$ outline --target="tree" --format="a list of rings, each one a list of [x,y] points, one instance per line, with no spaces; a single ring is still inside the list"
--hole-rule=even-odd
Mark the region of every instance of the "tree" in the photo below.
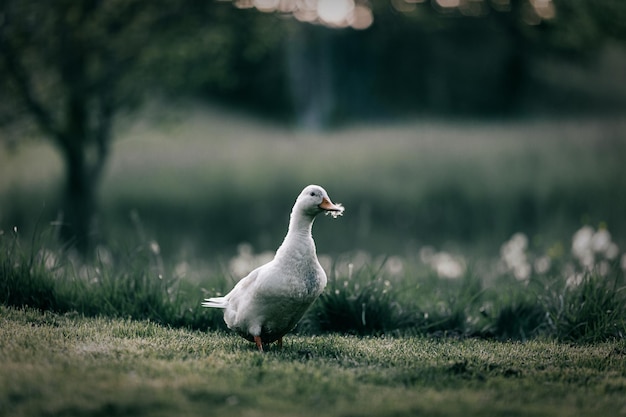
[[[61,236],[66,241],[71,241],[83,254],[89,249],[91,224],[96,207],[96,192],[110,150],[115,116],[140,102],[156,73],[152,70],[163,50],[162,45],[171,46],[173,37],[188,35],[198,23],[204,25],[213,8],[204,5],[209,2],[120,0],[61,0],[38,2],[34,1],[4,0],[0,6],[0,76],[4,102],[0,109],[0,123],[5,125],[26,120],[32,121],[46,138],[50,139],[62,155],[65,169]]]

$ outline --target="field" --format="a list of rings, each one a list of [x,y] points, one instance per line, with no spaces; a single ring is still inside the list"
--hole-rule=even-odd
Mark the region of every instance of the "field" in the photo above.
[[[212,109],[181,106],[177,109],[157,107],[138,120],[120,123],[107,172],[100,189],[100,209],[94,236],[109,244],[137,237],[137,224],[140,220],[146,238],[156,240],[166,257],[213,258],[217,255],[233,256],[239,243],[249,242],[256,251],[275,250],[283,237],[292,202],[305,184],[317,183],[325,187],[333,199],[346,205],[346,215],[339,222],[318,221],[314,230],[319,252],[334,255],[362,249],[374,255],[411,255],[424,244],[458,251],[469,255],[496,256],[501,244],[520,231],[545,248],[557,242],[569,247],[572,234],[582,226],[606,224],[617,242],[625,248],[626,174],[622,156],[626,155],[625,120],[591,120],[474,122],[470,121],[413,121],[390,126],[356,126],[329,133],[298,132]],[[62,168],[58,155],[50,147],[37,143],[0,150],[0,229],[10,230],[16,225],[29,238],[37,222],[41,227],[56,219]]]
[[[151,322],[101,318],[87,319],[77,315],[60,315],[0,307],[0,399],[2,416],[134,416],[207,415],[252,416],[407,416],[411,415],[448,416],[573,416],[622,415],[626,410],[626,346],[623,341],[581,346],[538,340],[522,343],[413,337],[397,338],[361,338],[338,335],[315,337],[291,336],[281,351],[274,349],[262,356],[247,342],[231,334],[171,329]]]
[[[55,150],[36,140],[0,149],[0,372],[0,416],[157,415],[223,413],[229,415],[502,415],[617,415],[625,413],[626,257],[626,124],[622,119],[476,122],[412,121],[390,126],[353,126],[331,133],[297,132],[215,109],[181,106],[177,109],[154,106],[138,119],[123,120],[99,194],[100,208],[94,225],[95,257],[86,263],[55,240],[62,166]],[[302,187],[312,182],[324,185],[333,200],[347,206],[344,218],[318,218],[313,229],[319,256],[329,276],[329,286],[280,350],[261,355],[247,342],[225,331],[220,312],[200,308],[203,297],[227,291],[240,277],[271,256],[284,235],[291,204]]]

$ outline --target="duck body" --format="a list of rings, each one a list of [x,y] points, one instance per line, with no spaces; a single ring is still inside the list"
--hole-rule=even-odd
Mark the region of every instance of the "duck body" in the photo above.
[[[259,349],[263,350],[262,345],[278,341],[282,346],[282,337],[294,328],[306,311],[322,292],[327,284],[327,277],[317,258],[315,244],[311,233],[313,221],[316,215],[326,211],[336,216],[342,214],[344,207],[332,203],[323,187],[312,185],[305,188],[296,201],[291,213],[288,232],[272,261],[257,268],[238,282],[226,296],[205,299],[204,307],[224,308],[224,320],[229,328],[248,340],[255,342]]]

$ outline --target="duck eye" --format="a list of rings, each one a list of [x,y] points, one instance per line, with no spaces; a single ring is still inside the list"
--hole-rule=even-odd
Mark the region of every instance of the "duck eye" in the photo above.
[[[310,196],[314,197],[316,195],[315,192],[311,191],[313,192],[310,192]]]

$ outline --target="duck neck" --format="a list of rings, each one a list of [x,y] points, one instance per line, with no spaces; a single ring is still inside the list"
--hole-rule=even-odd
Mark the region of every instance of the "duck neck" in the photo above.
[[[290,255],[303,256],[311,253],[315,254],[315,247],[312,235],[312,226],[314,219],[314,217],[301,212],[293,210],[291,214],[288,232],[282,244],[277,251],[276,255],[279,257],[286,253],[290,253]]]

